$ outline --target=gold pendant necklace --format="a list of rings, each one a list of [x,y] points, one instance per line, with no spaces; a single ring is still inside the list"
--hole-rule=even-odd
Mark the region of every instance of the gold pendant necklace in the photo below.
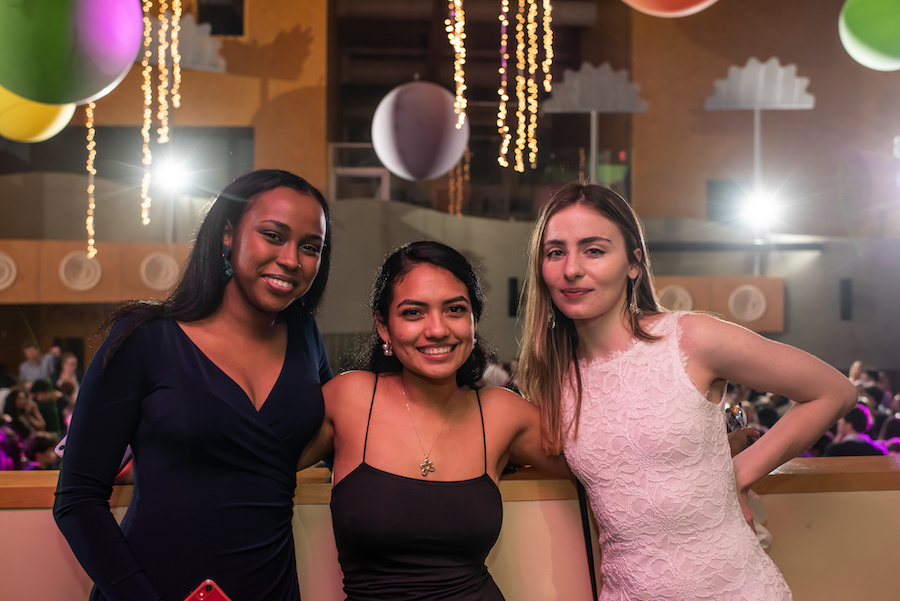
[[[415,432],[419,445],[424,455],[423,462],[419,465],[423,477],[427,477],[428,474],[435,471],[435,467],[433,462],[429,456],[441,435],[452,412],[452,403],[455,398],[451,399],[445,419],[437,436],[428,451],[425,451],[413,417],[411,411],[406,395],[405,388],[401,382],[401,390],[403,394],[407,410]]]

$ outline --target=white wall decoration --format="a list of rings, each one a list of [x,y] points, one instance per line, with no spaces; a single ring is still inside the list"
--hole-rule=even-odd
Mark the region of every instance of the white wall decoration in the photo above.
[[[754,110],[754,186],[761,184],[761,110],[806,110],[813,109],[815,105],[815,97],[806,91],[810,80],[805,77],[797,77],[797,66],[792,64],[782,66],[776,56],[763,63],[755,58],[750,58],[744,67],[729,66],[727,78],[714,81],[712,95],[706,99],[703,107],[707,110]]]
[[[596,181],[597,130],[597,114],[602,113],[641,113],[647,110],[647,103],[639,97],[640,85],[629,81],[629,74],[627,70],[614,71],[608,62],[596,67],[587,62],[582,64],[578,71],[565,70],[562,81],[554,86],[552,97],[544,102],[541,109],[543,113],[590,113],[590,181]]]
[[[177,260],[170,254],[165,252],[153,252],[145,257],[140,266],[140,277],[144,284],[149,288],[156,291],[167,291],[172,290],[177,283],[180,273],[180,267]]]
[[[102,275],[102,270],[100,262],[96,257],[92,259],[88,257],[85,251],[73,251],[64,256],[59,265],[59,279],[70,290],[83,292],[93,289],[100,282]]]
[[[694,304],[693,299],[690,293],[685,287],[675,284],[664,286],[659,292],[659,301],[661,305],[667,309],[674,311],[689,311],[693,309]]]
[[[0,290],[5,290],[12,286],[16,279],[17,275],[17,266],[15,260],[8,254],[0,250]]]
[[[759,320],[765,314],[767,307],[766,296],[760,288],[751,284],[747,284],[736,287],[730,295],[728,301],[728,307],[730,315],[737,320],[745,322],[754,322]]]
[[[225,73],[227,64],[226,60],[219,55],[222,45],[222,41],[211,37],[212,26],[208,23],[197,23],[193,14],[184,12],[179,21],[179,48],[181,69],[186,69]],[[158,18],[151,17],[151,39],[157,40],[160,24]],[[148,61],[151,65],[157,66],[158,62],[157,52],[153,52]]]

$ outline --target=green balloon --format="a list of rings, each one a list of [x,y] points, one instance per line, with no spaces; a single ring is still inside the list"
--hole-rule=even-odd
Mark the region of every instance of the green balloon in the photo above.
[[[841,11],[839,19],[839,35],[844,48],[854,60],[871,69],[881,71],[894,71],[900,69],[900,0],[847,0]]]
[[[86,103],[105,95],[118,84],[132,66],[139,50],[142,38],[142,12],[139,0],[0,0],[0,85],[18,95],[35,102],[50,104]]]

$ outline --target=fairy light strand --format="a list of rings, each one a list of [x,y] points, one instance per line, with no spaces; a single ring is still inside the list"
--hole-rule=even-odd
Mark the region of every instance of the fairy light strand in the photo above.
[[[539,108],[538,97],[542,82],[544,91],[548,92],[552,90],[551,70],[553,58],[552,9],[550,0],[518,0],[515,28],[515,94],[516,98],[515,123],[514,167],[516,171],[523,172],[527,163],[531,169],[536,168],[538,145],[536,134]],[[501,29],[500,51],[501,61],[499,71],[501,82],[498,91],[499,100],[497,119],[497,126],[501,139],[498,163],[505,168],[511,163],[507,158],[513,137],[507,121],[510,117],[508,106],[510,101],[509,88],[511,77],[509,66],[509,0],[502,0],[499,18]],[[538,19],[539,3],[542,8],[542,16]],[[543,48],[543,60],[538,59]],[[542,29],[542,40],[538,30]],[[539,69],[543,75],[538,75]]]
[[[94,165],[96,156],[96,148],[94,122],[94,110],[96,106],[94,102],[91,102],[86,105],[85,113],[86,117],[86,127],[87,153],[86,170],[88,174],[88,184],[86,189],[88,196],[88,206],[86,214],[85,225],[87,236],[87,255],[90,260],[98,253],[95,247],[94,211],[95,213],[95,188],[94,177],[97,173]]]
[[[509,0],[502,0],[499,18],[501,28],[500,45],[500,55],[501,61],[499,71],[501,82],[498,90],[499,102],[497,120],[498,133],[501,137],[501,146],[497,162],[503,167],[509,167],[507,157],[511,136],[507,122],[507,104],[509,100],[508,89],[508,70],[509,50],[508,46],[509,6]]]
[[[470,180],[470,174],[471,154],[468,145],[465,149],[463,158],[457,163],[451,172],[449,180],[449,189],[448,194],[449,198],[448,211],[451,215],[462,216],[462,208],[466,187]]]
[[[452,215],[456,213],[456,206],[459,193],[459,189],[461,186],[461,160],[452,168],[449,174],[448,185],[448,213]]]
[[[523,156],[526,139],[526,119],[525,112],[527,108],[527,104],[525,91],[526,87],[526,79],[524,74],[526,69],[525,47],[525,0],[519,0],[516,18],[516,96],[517,100],[516,119],[516,139],[514,153],[515,162],[514,169],[519,172],[524,172],[524,163]]]
[[[543,0],[543,32],[544,36],[543,40],[544,52],[545,56],[542,64],[542,68],[544,75],[544,89],[547,93],[552,91],[552,81],[551,68],[554,56],[553,49],[552,10],[552,5],[551,0]]]
[[[465,76],[466,51],[465,46],[465,14],[462,0],[450,0],[448,8],[450,16],[445,21],[445,29],[450,43],[454,50],[454,70],[455,92],[454,110],[458,116],[456,126],[457,130],[461,128],[465,121],[467,108]]]
[[[538,86],[535,78],[538,68],[537,6],[535,2],[531,1],[528,7],[526,21],[526,30],[528,43],[527,52],[527,68],[528,74],[526,82],[528,123],[526,131],[526,140],[528,148],[528,163],[533,170],[536,166],[537,154],[537,141],[535,135],[537,124],[538,102]]]
[[[152,122],[152,83],[151,79],[152,69],[150,64],[152,39],[152,24],[150,13],[152,6],[152,0],[143,0],[142,8],[143,12],[143,46],[144,50],[141,63],[142,67],[143,82],[142,89],[144,97],[143,123],[141,132],[143,141],[142,150],[142,162],[144,169],[141,185],[141,221],[145,225],[150,223],[149,211],[151,204],[151,198],[149,193],[151,181],[150,167],[152,163],[152,154],[150,148],[150,133]]]
[[[169,35],[168,0],[160,0],[158,11],[159,24],[157,53],[158,61],[158,79],[159,83],[157,87],[158,103],[157,117],[160,124],[157,129],[158,143],[163,144],[168,142],[169,138],[168,113],[169,73],[167,59],[169,48],[168,33]]]
[[[182,5],[181,0],[172,0],[173,15],[171,23],[171,39],[170,52],[172,60],[172,76],[171,99],[174,108],[179,108],[181,103],[180,85],[181,83],[181,58],[179,44],[180,28],[180,21],[182,14]]]

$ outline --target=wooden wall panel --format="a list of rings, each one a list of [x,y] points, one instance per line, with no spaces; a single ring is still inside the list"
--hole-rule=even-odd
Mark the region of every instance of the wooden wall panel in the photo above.
[[[148,286],[141,277],[141,267],[144,260],[153,253],[165,253],[171,256],[177,264],[176,282],[189,255],[191,246],[187,244],[145,243],[123,243],[101,242],[97,244],[98,254],[93,260],[99,263],[102,277],[95,287],[84,291],[74,290],[66,286],[60,278],[60,263],[70,252],[85,252],[84,242],[76,241],[42,240],[18,240],[0,239],[0,250],[9,255],[15,261],[17,274],[13,285],[0,292],[0,304],[32,305],[114,303],[137,299],[165,299],[175,286],[165,290],[156,290]]]
[[[0,240],[0,250],[7,254],[14,261],[17,274],[14,281],[10,287],[0,291],[0,304],[13,304],[34,302],[38,295],[39,285],[38,272],[38,243],[34,240],[6,240]]]
[[[184,244],[149,243],[122,244],[121,297],[125,300],[139,299],[143,300],[150,299],[163,300],[174,290],[174,286],[161,291],[147,286],[141,276],[141,266],[145,259],[153,253],[166,253],[175,259],[179,267],[178,277],[176,283],[187,260],[190,250],[190,245]]]
[[[693,300],[693,310],[710,312],[725,320],[741,325],[756,332],[777,333],[783,332],[785,328],[784,278],[760,277],[713,277],[691,276],[665,276],[653,278],[657,293],[668,285],[678,285],[684,288],[690,293]],[[729,300],[733,292],[741,286],[751,285],[759,289],[764,295],[766,307],[764,313],[757,320],[747,321],[732,313],[729,306]]]
[[[98,254],[93,260],[98,262],[101,268],[100,280],[95,287],[85,291],[73,290],[65,285],[60,278],[60,263],[69,253],[77,251],[85,252],[85,243],[80,241],[43,240],[39,242],[39,279],[40,285],[38,303],[106,303],[121,300],[121,251],[119,243],[96,243]]]
[[[693,276],[680,276],[676,277],[664,276],[662,277],[654,277],[654,286],[658,296],[665,287],[672,285],[682,286],[691,296],[693,303],[692,309],[700,311],[712,311],[711,278],[707,277]]]
[[[767,277],[717,277],[712,279],[712,292],[713,310],[727,320],[738,324],[758,332],[770,332],[775,333],[784,331],[784,279]],[[756,287],[764,294],[766,301],[766,310],[760,318],[751,322],[744,321],[732,314],[729,308],[729,298],[736,288],[745,285],[751,285]]]

